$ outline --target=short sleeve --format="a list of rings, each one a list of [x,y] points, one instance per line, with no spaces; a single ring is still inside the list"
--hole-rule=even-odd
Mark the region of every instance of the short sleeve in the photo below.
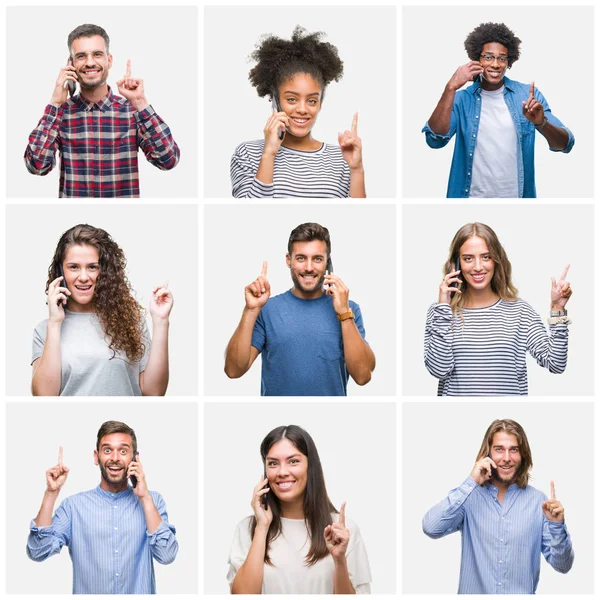
[[[32,352],[31,365],[36,360],[42,356],[43,351],[46,337],[47,321],[43,321],[36,326],[33,333],[32,348]]]
[[[139,366],[139,373],[143,372],[146,368],[150,353],[152,343],[148,326],[147,322],[144,318],[143,323],[142,341],[144,349],[143,355],[140,361]]]
[[[366,333],[362,316],[362,313],[359,305],[354,303],[353,304],[352,309],[354,314],[354,318],[356,326],[362,338],[366,341]]]
[[[228,562],[229,566],[229,570],[227,574],[227,581],[231,587],[238,571],[244,563],[248,555],[252,541],[250,534],[250,523],[251,517],[245,517],[237,526],[232,543]]]
[[[252,337],[251,345],[257,348],[261,352],[262,352],[266,343],[266,330],[263,315],[264,307],[256,320],[253,332]]]
[[[350,520],[346,518],[346,523],[350,531],[350,541],[348,550],[346,556],[349,575],[352,584],[357,594],[370,594],[371,572],[366,548],[358,526]]]

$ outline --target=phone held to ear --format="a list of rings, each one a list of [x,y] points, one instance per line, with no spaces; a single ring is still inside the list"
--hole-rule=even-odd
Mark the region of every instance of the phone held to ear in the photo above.
[[[268,505],[268,492],[261,496],[261,504],[264,510],[265,509],[266,509]],[[265,479],[267,478],[266,471],[264,469],[263,474]],[[268,482],[267,484],[265,487],[268,487]]]
[[[64,272],[62,266],[62,264],[59,264],[58,267],[59,271],[59,275],[63,278],[59,285],[66,288],[66,280],[64,276]],[[66,308],[67,300],[60,299],[56,302],[58,306],[63,306],[63,309]]]
[[[67,84],[69,96],[74,96],[76,92],[76,83],[70,80],[67,80]],[[69,64],[73,65],[73,60],[71,56],[69,56]]]
[[[133,475],[129,475],[131,476],[129,478],[132,486],[134,489],[137,485],[137,477]],[[137,459],[139,455],[140,454],[136,451],[134,454],[134,457],[132,462],[137,462]]]
[[[277,112],[282,112],[281,106],[278,99],[278,93],[274,92],[272,94],[272,109],[276,111]],[[285,132],[287,131],[287,126],[285,130],[278,129],[278,135],[280,140],[283,141],[283,140],[285,136]]]
[[[326,270],[326,274],[329,274],[327,275],[333,274],[333,265],[330,256],[327,260]],[[323,288],[326,290],[330,287],[329,284],[324,284]]]
[[[455,261],[455,271],[460,271],[461,269],[460,256],[457,256],[456,260]],[[449,285],[449,287],[454,288],[458,288],[459,285],[458,282],[454,282]],[[449,292],[452,294],[455,292]]]

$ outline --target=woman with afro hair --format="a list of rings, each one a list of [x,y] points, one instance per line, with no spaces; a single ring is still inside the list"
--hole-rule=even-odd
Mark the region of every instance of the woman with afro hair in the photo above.
[[[337,135],[339,146],[317,141],[311,133],[323,104],[326,87],[332,81],[339,81],[343,73],[343,66],[336,47],[322,40],[322,32],[309,33],[299,26],[294,29],[291,41],[271,35],[264,36],[251,55],[256,64],[249,73],[249,79],[260,97],[269,97],[273,109],[263,129],[264,139],[242,143],[237,147],[231,160],[232,193],[234,197],[271,197],[275,198],[296,197],[365,197],[365,178],[362,157],[362,143],[357,131],[358,115],[354,114],[351,129]]]
[[[151,341],[143,310],[134,297],[125,273],[126,260],[123,252],[106,231],[86,224],[80,224],[68,230],[61,236],[49,267],[46,288],[49,317],[34,329],[32,363],[33,368],[32,391],[34,396],[74,395],[113,396],[165,395],[169,378],[168,349],[169,316],[173,305],[173,295],[166,286],[157,286],[153,289],[150,304],[153,332]]]
[[[536,197],[534,166],[535,131],[545,137],[551,151],[569,153],[574,143],[574,136],[551,111],[547,101],[533,82],[525,84],[509,79],[504,73],[519,59],[521,41],[504,23],[481,23],[467,37],[464,43],[470,62],[458,68],[446,85],[443,94],[423,131],[428,145],[435,149],[444,147],[455,134],[457,135],[446,197],[465,198],[472,197],[531,198]],[[466,83],[472,84],[465,89],[461,89]]]

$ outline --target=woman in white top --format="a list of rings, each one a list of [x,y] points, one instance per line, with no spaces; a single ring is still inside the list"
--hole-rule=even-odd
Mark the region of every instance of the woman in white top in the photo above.
[[[355,112],[350,130],[338,134],[338,145],[327,144],[313,139],[312,130],[321,110],[326,87],[333,80],[337,81],[342,77],[343,64],[334,45],[321,41],[322,32],[308,34],[302,27],[296,27],[290,41],[270,35],[263,37],[251,57],[258,64],[250,71],[249,78],[260,97],[270,97],[273,110],[263,130],[264,139],[242,143],[237,147],[231,160],[232,193],[234,197],[347,197],[366,198],[364,169],[362,159],[362,140],[357,136],[358,116]]]
[[[126,260],[123,252],[106,231],[86,224],[80,224],[66,231],[60,239],[48,271],[46,288],[49,318],[38,325],[34,332],[32,362],[33,370],[32,395],[100,395],[104,396],[165,395],[169,376],[168,353],[169,316],[173,305],[172,293],[164,286],[156,286],[152,292],[150,307],[152,322],[152,343],[147,327],[143,310],[134,297],[125,273]]]
[[[538,364],[553,373],[561,373],[566,369],[568,345],[568,318],[565,306],[573,292],[566,278],[569,266],[565,268],[559,280],[552,279],[550,303],[549,334],[540,317],[528,303],[517,297],[518,293],[511,280],[511,264],[494,231],[486,225],[472,222],[462,227],[454,237],[444,269],[444,277],[440,285],[438,303],[431,306],[427,316],[425,336],[425,364],[430,373],[439,379],[438,395],[475,396],[528,395],[526,360],[527,351],[535,358]]]
[[[341,594],[370,593],[370,571],[366,550],[358,528],[345,517],[345,502],[338,513],[328,497],[321,464],[315,444],[309,434],[297,425],[277,427],[264,438],[260,449],[265,472],[254,489],[251,504],[255,516],[241,520],[237,528],[230,553],[228,578],[232,593],[252,594],[267,593],[286,593]]]

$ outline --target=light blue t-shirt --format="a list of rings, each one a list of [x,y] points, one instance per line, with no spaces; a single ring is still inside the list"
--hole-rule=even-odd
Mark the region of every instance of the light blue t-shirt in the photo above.
[[[332,298],[325,294],[315,299],[307,300],[299,298],[289,291],[269,299],[259,314],[253,332],[252,343],[262,354],[261,396],[346,396],[349,375],[345,364],[341,325],[334,310]],[[364,340],[365,334],[360,308],[355,302],[349,301],[350,308],[354,311],[356,325]]]

